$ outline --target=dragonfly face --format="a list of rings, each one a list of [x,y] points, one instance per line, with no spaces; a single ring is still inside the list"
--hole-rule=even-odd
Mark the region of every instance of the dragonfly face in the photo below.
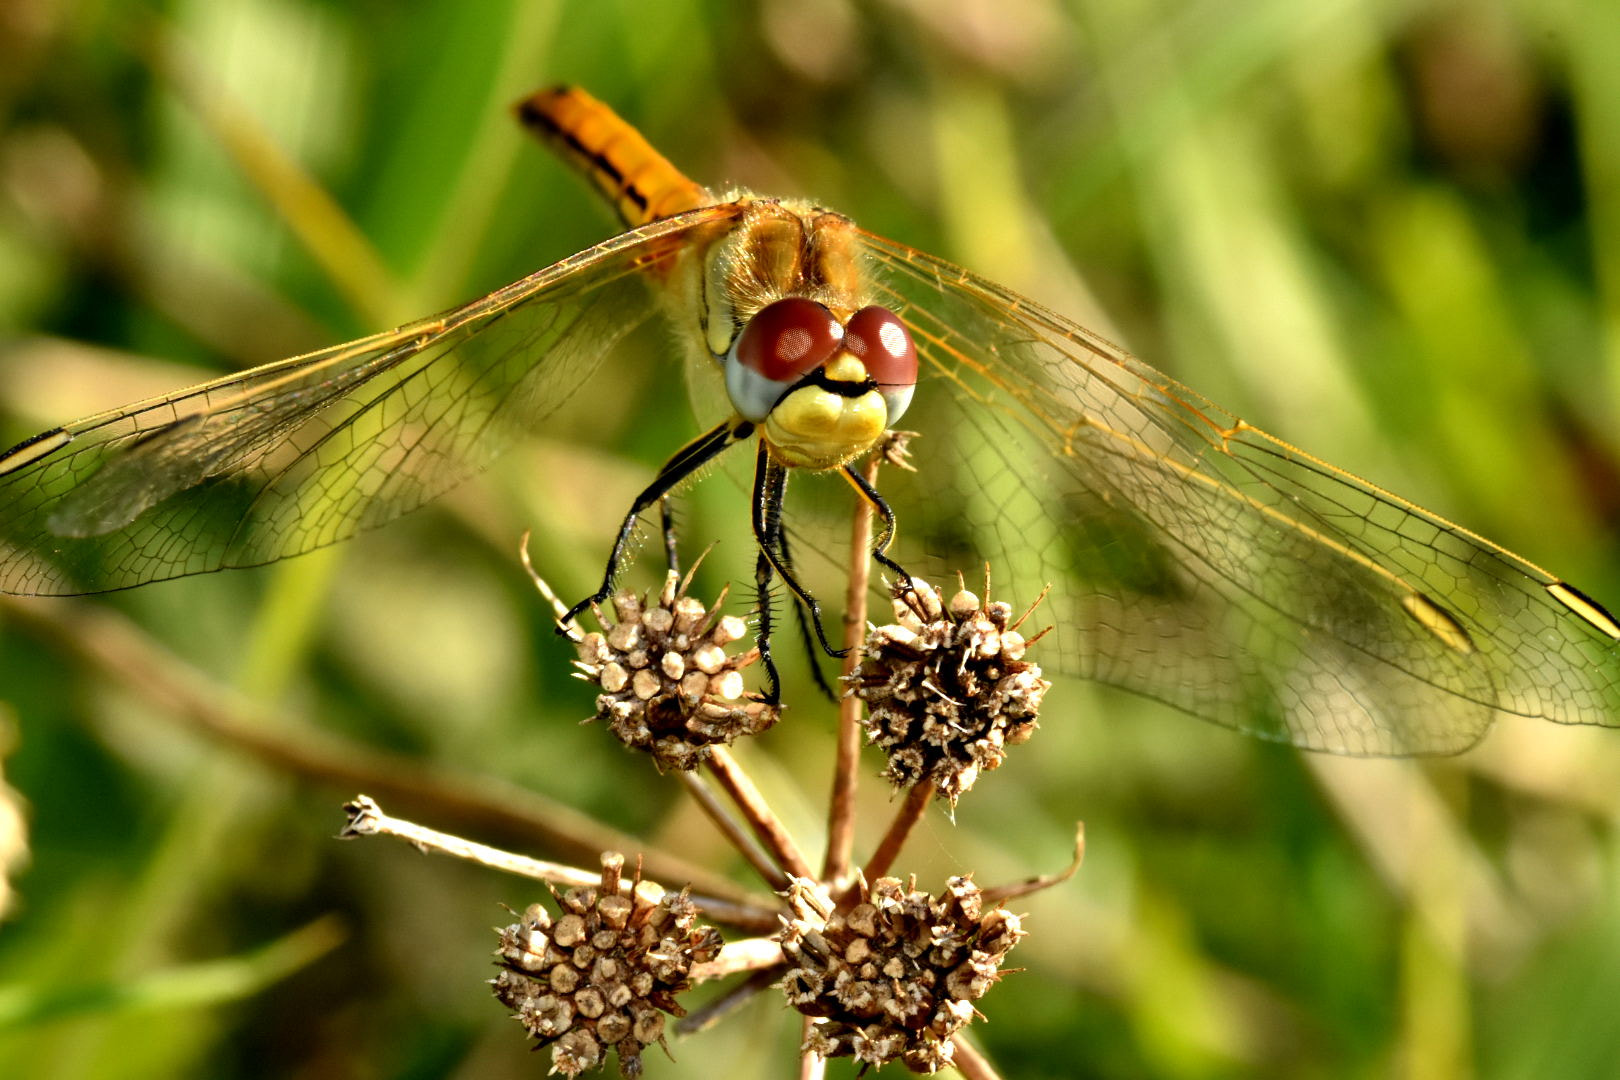
[[[673,291],[684,300],[669,312],[679,325],[697,316],[692,347],[706,350],[723,369],[727,394],[739,417],[761,426],[761,436],[782,465],[823,470],[842,466],[866,451],[907,409],[917,376],[916,350],[902,321],[889,310],[864,303],[867,287],[850,220],[799,202],[744,199],[742,220],[676,272],[702,276],[700,283]],[[701,299],[696,305],[683,301],[695,292]]]
[[[751,318],[723,359],[728,394],[735,410],[747,420],[764,423],[762,437],[783,464],[822,470],[844,465],[867,450],[905,413],[916,381],[916,352],[903,323],[887,309],[873,306],[860,309],[843,324],[824,305],[799,297],[788,297],[770,304]]]
[[[918,474],[889,476],[883,492],[899,524],[893,562],[925,578],[991,566],[1005,596],[1032,596],[1049,583],[1050,666],[1135,691],[1217,723],[1312,749],[1383,754],[1456,752],[1476,742],[1501,711],[1572,723],[1620,725],[1620,624],[1595,600],[1530,561],[1265,433],[1072,322],[971,273],[803,203],[711,193],[679,174],[613,113],[575,89],[534,95],[519,112],[611,200],[628,231],[471,304],[419,323],[52,429],[0,456],[0,591],[43,595],[99,591],[291,556],[396,518],[466,477],[568,402],[574,389],[606,368],[617,342],[658,312],[672,318],[694,360],[723,369],[732,416],[673,456],[625,520],[616,554],[643,512],[714,456],[759,434],[754,523],[765,573],[790,572],[786,535],[772,515],[791,469],[846,470],[900,414],[924,436]]]

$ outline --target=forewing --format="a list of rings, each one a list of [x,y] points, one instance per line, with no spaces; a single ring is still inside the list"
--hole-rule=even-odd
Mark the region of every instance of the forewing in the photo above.
[[[1158,699],[1217,723],[1313,749],[1362,754],[1448,753],[1476,743],[1500,710],[1574,723],[1620,724],[1620,661],[1613,622],[1602,611],[1531,563],[1259,431],[1089,332],[992,283],[902,245],[868,235],[877,300],[904,317],[923,357],[917,397],[902,426],[922,431],[919,474],[884,473],[901,528],[900,558],[914,572],[963,571],[971,584],[989,561],[997,594],[1017,602],[1050,583],[1054,591],[1033,620],[1055,626],[1045,663]]]
[[[666,272],[688,235],[735,213],[723,204],[667,219],[620,235],[464,307],[353,343],[272,364],[46,432],[0,458],[0,591],[25,594],[67,594],[117,589],[217,569],[261,564],[335,542],[411,511],[488,464],[519,434],[536,429],[561,408],[616,344],[656,308],[646,277]]]

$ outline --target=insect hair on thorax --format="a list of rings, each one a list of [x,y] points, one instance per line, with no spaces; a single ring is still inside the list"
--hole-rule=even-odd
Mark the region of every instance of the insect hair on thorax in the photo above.
[[[742,193],[728,193],[728,198],[743,205],[743,213],[686,259],[669,280],[664,297],[672,317],[692,346],[701,348],[711,357],[724,356],[740,329],[762,308],[786,296],[802,296],[823,304],[842,321],[867,304],[866,263],[858,245],[856,229],[847,217],[822,209],[807,201],[767,199]],[[698,312],[699,325],[691,326],[692,312]]]

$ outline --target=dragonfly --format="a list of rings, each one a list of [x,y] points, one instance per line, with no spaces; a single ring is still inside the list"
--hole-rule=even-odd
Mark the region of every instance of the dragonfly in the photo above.
[[[660,317],[674,326],[697,400],[719,420],[671,457],[623,518],[601,585],[574,613],[609,595],[640,519],[704,467],[741,443],[754,446],[755,583],[784,580],[830,653],[814,596],[797,577],[782,520],[788,477],[815,472],[844,477],[881,519],[871,554],[895,576],[994,568],[1003,596],[1048,587],[1049,666],[1143,695],[1218,724],[1308,749],[1360,755],[1453,754],[1477,743],[1503,713],[1577,724],[1620,726],[1620,622],[1585,592],[1486,539],[1264,432],[1089,330],[1001,286],[807,201],[710,190],[687,178],[612,110],[576,87],[558,87],[519,102],[518,118],[585,176],[615,209],[626,231],[469,304],[368,338],[267,365],[48,430],[0,455],[0,592],[49,596],[99,592],[298,555],[396,519],[478,472],[525,433],[543,429],[589,380],[614,377],[612,359],[631,330]],[[881,493],[852,465],[903,418],[927,443],[915,474],[891,470]],[[758,639],[769,641],[768,604],[762,603]]]

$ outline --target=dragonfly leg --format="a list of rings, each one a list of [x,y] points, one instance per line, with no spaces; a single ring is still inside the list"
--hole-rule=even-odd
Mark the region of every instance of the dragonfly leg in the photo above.
[[[795,600],[796,623],[801,641],[813,679],[817,687],[826,698],[834,703],[838,702],[838,696],[828,682],[820,664],[816,646],[812,633],[809,616],[803,604]],[[787,530],[781,529],[779,535],[780,554],[781,562],[785,565],[792,566],[792,559],[789,551]]]
[[[770,591],[774,565],[762,545],[756,558],[755,579],[759,616],[756,644],[767,682],[764,700],[767,704],[776,705],[780,703],[780,677],[772,655],[771,644],[773,616],[772,601]]]
[[[893,511],[875,487],[856,468],[846,465],[842,470],[845,476],[878,516],[883,526],[872,546],[871,557],[891,572],[900,580],[909,583],[913,576],[886,553],[896,534],[896,521]]]
[[[660,499],[661,528],[668,569],[672,572],[679,573],[679,557],[674,516],[669,496],[667,494]]]
[[[842,659],[849,650],[833,648],[826,635],[819,602],[809,590],[801,584],[783,556],[781,514],[787,469],[772,458],[762,440],[758,451],[753,504],[753,530],[762,553],[808,613],[815,636],[822,650],[829,656]]]
[[[683,447],[666,462],[650,485],[638,495],[622,524],[609,557],[600,589],[571,607],[560,622],[559,631],[592,605],[604,602],[611,594],[629,542],[641,514],[654,504],[662,502],[673,489],[724,450],[752,434],[753,424],[733,419],[722,423]],[[666,547],[671,543],[671,534],[666,530]]]

